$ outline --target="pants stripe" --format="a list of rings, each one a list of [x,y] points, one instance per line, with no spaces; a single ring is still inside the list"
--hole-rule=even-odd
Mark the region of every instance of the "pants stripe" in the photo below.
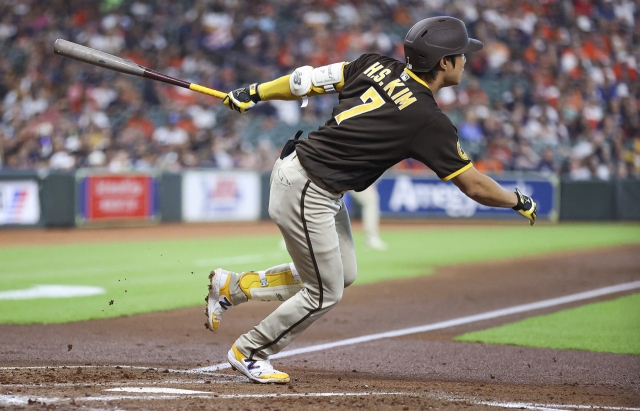
[[[312,261],[315,270],[320,292],[318,307],[308,312],[305,316],[283,332],[274,340],[266,344],[252,350],[249,356],[249,360],[252,360],[254,355],[258,352],[271,346],[276,343],[297,326],[302,323],[314,313],[322,308],[323,300],[323,290],[322,281],[317,263],[315,257],[304,213],[304,200],[309,186],[312,181],[308,180],[302,192],[300,203],[300,215]]]

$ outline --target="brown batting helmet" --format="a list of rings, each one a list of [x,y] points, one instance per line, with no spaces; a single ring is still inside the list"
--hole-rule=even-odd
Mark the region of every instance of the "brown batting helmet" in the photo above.
[[[483,48],[483,43],[478,40],[469,38],[464,22],[456,18],[445,16],[424,19],[415,24],[406,35],[404,42],[404,49],[407,68],[415,72],[428,72],[437,64],[440,59],[446,56],[474,52]]]

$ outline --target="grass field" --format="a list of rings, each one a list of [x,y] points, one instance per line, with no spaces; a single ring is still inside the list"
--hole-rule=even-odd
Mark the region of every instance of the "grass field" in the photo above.
[[[286,253],[278,248],[279,236],[263,236],[199,239],[172,241],[155,241],[0,248],[0,292],[28,289],[37,285],[76,285],[102,287],[105,293],[87,297],[13,300],[0,299],[0,323],[57,323],[119,316],[199,305],[205,296],[208,271],[219,266],[236,271],[256,270],[289,261]],[[496,260],[542,254],[551,252],[627,244],[640,243],[640,224],[581,224],[543,225],[532,228],[524,225],[491,227],[471,226],[437,227],[424,230],[387,231],[384,236],[391,249],[385,253],[364,249],[362,235],[356,233],[355,237],[359,266],[359,277],[355,285],[385,280],[431,274],[436,267],[468,262]]]
[[[558,349],[570,349],[640,355],[640,293],[610,301],[595,303],[546,315],[533,317],[514,323],[486,330],[465,334],[455,338],[456,341],[490,343]]]

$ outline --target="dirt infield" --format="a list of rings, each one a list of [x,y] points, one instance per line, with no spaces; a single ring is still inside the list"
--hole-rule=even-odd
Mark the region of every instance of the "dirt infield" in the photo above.
[[[564,410],[609,407],[640,410],[640,356],[463,343],[451,341],[455,335],[591,302],[626,295],[629,291],[567,304],[391,338],[376,339],[272,360],[275,365],[293,377],[290,385],[256,385],[226,368],[203,368],[224,363],[227,351],[237,336],[252,327],[275,306],[270,303],[249,303],[230,310],[216,335],[204,330],[202,307],[121,318],[56,325],[0,325],[0,409],[80,408],[111,409],[331,410],[370,409],[380,410],[555,409]],[[433,276],[347,288],[342,303],[306,331],[290,348],[303,348],[384,332],[437,323],[618,284],[640,280],[640,245],[566,253],[494,263],[469,264],[438,269]],[[113,241],[125,234],[121,230],[134,230],[138,235],[197,236],[207,229],[187,226],[187,234],[178,226],[168,226],[167,230],[145,229],[83,230],[39,233],[64,242],[93,234],[101,238],[95,241]],[[250,226],[242,226],[235,232],[230,224],[225,228],[239,235]],[[276,233],[270,224],[259,229]],[[207,279],[203,278],[203,296]]]

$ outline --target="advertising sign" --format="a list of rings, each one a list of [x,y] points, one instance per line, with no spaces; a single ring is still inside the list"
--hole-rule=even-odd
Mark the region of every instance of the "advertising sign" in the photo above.
[[[483,217],[487,218],[520,217],[510,209],[483,206],[467,197],[454,185],[450,182],[443,182],[435,178],[417,177],[404,175],[384,176],[378,181],[377,185],[380,196],[381,213],[383,217],[398,217],[402,218],[421,217],[439,217],[466,218]],[[513,192],[516,186],[525,194],[533,197],[537,203],[539,219],[555,219],[557,215],[556,205],[557,195],[553,182],[543,178],[497,178],[496,181],[503,187]]]
[[[117,221],[142,221],[155,218],[157,213],[156,186],[157,182],[153,176],[145,175],[91,175],[80,179],[78,192],[79,196],[79,217],[86,222]]]
[[[40,207],[38,183],[34,180],[17,180],[15,181],[0,181],[0,225],[9,225],[15,224],[26,225],[37,224],[40,219]]]
[[[182,195],[182,206],[183,220],[190,222],[217,221],[251,221],[260,219],[261,203],[261,187],[260,174],[253,172],[188,171],[183,174]]]

